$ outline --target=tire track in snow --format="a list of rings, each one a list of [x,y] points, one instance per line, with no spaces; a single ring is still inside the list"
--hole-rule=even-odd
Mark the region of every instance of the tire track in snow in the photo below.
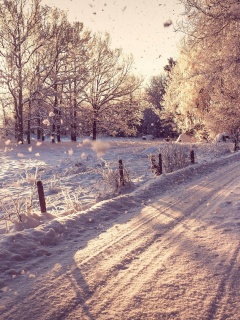
[[[127,295],[129,283],[134,283],[134,279],[128,279],[128,282],[123,280],[127,277],[123,274],[121,278],[114,279],[115,281],[111,284],[111,288],[117,287],[115,294],[111,299],[107,299],[107,305],[103,305],[103,307],[97,312],[101,312],[101,310],[104,310],[110,306],[111,302],[115,300],[120,293],[123,292]],[[208,196],[210,198],[216,191],[216,189],[220,189],[220,194],[212,198],[212,200],[216,201],[215,197],[216,198],[221,198],[223,189],[221,186],[221,182],[226,181],[224,186],[225,190],[229,189],[229,182],[231,185],[231,180],[236,177],[235,170],[237,166],[235,165],[231,170],[231,176],[228,176],[227,182],[225,177],[218,177],[218,181],[215,176],[214,178],[213,176],[212,181],[216,186]],[[178,225],[182,223],[184,219],[188,218],[192,216],[196,217],[199,213],[190,215],[193,210],[199,207],[199,205],[203,205],[208,199],[204,198],[201,202],[196,202],[196,207],[192,206],[188,209],[189,212],[175,224],[170,225],[169,229],[166,232],[170,231]],[[142,248],[142,252],[139,252],[139,248],[134,248],[135,254],[144,253],[150,246],[154,245],[156,239],[154,237],[144,245],[142,244],[138,247]],[[129,264],[136,260],[133,255],[133,259],[125,258],[120,265],[118,264],[115,265],[115,269],[118,269],[121,264],[123,265]],[[145,273],[146,266],[150,268],[153,263],[153,259],[158,259],[158,255],[153,258],[149,260],[149,264],[144,266],[145,267],[139,269],[139,273]],[[104,286],[109,278],[111,278],[111,273],[114,273],[114,269],[110,269],[110,272],[106,274],[106,279],[99,283],[98,286]],[[104,292],[101,292],[101,296],[107,296],[107,292],[109,289],[109,285]],[[183,196],[180,200],[176,201],[173,205],[182,201],[187,197]],[[172,239],[172,244],[177,240],[171,236],[173,235],[170,234],[169,240]],[[120,286],[119,288],[119,283],[125,283],[125,286]],[[202,184],[204,186],[209,185],[209,182]],[[133,275],[134,278],[137,277],[136,271]],[[149,223],[150,220],[148,219],[146,223]],[[125,242],[124,249],[127,245]],[[123,241],[123,238],[119,239]],[[98,266],[100,264],[98,260]],[[97,289],[93,288],[93,291]],[[194,193],[198,192],[196,190]],[[201,208],[200,213],[202,213]],[[161,213],[156,216],[159,216],[162,212]],[[140,235],[138,234],[136,238]],[[230,172],[227,174],[230,175]],[[152,276],[149,278],[152,279]],[[131,288],[129,293],[130,295]],[[119,250],[118,253],[119,256]]]
[[[233,252],[229,260],[228,266],[226,270],[225,274],[219,283],[217,293],[213,299],[212,300],[206,313],[207,314],[205,319],[207,320],[216,319],[216,315],[217,315],[219,310],[224,313],[224,310],[222,310],[222,301],[225,297],[226,296],[228,287],[230,287],[231,288],[236,280],[236,269],[237,271],[239,267],[238,264],[238,259],[240,251],[240,241],[238,245],[236,248]],[[220,315],[217,319],[224,319],[226,318]],[[238,295],[240,291],[238,291],[234,294]]]
[[[108,239],[106,246],[102,246],[102,242],[100,242],[100,246],[96,248],[97,252],[92,255],[84,260],[84,255],[83,257],[79,256],[81,260],[81,265],[88,264],[88,263],[92,265],[92,262],[97,259],[99,263],[99,257],[102,256],[105,251],[111,250],[111,248],[126,239],[127,243],[121,244],[123,246],[127,246],[131,242],[145,235],[147,229],[143,229],[143,230],[137,233],[137,231],[149,225],[150,222],[153,222],[154,219],[158,219],[160,216],[184,201],[184,200],[189,199],[190,195],[192,196],[199,193],[199,187],[203,188],[210,185],[212,183],[216,183],[217,187],[225,180],[224,176],[221,180],[216,180],[215,176],[211,181],[204,182],[196,186],[195,185],[189,189],[175,201],[169,204],[170,198],[162,205],[144,216],[140,223],[138,218],[136,218],[137,221],[129,225],[126,232],[109,243]],[[163,226],[167,228],[166,232],[177,224],[182,222],[186,218],[187,214],[181,216],[175,219],[173,218],[169,225]],[[198,200],[197,204],[190,205],[190,207],[184,209],[190,212],[195,209],[195,206],[200,204],[206,202],[206,196],[204,195]],[[230,182],[235,176],[235,172],[237,165],[235,165],[232,169],[233,176],[230,177]],[[161,230],[161,237],[164,233],[164,230]],[[214,188],[212,192],[213,195],[216,191]],[[228,182],[225,182],[228,188]],[[221,190],[223,189],[223,185],[221,185]],[[156,241],[153,238],[151,242]],[[157,233],[156,237],[160,236]],[[185,207],[187,205],[184,203]]]
[[[130,295],[131,297],[131,290],[133,289],[127,290],[127,287],[129,287],[129,281],[126,285],[126,288],[123,288],[116,293],[116,297],[111,300],[114,301],[121,292],[124,292],[125,295],[129,297]],[[145,270],[147,271],[143,273],[148,275],[148,276],[152,273],[149,271],[151,271],[153,263],[153,260],[150,260],[150,262],[148,266],[149,268],[149,270]],[[122,283],[123,279],[118,279],[112,286],[112,287],[117,286],[117,282],[120,283]],[[174,242],[177,240],[171,236],[173,235],[170,235],[169,241],[170,239],[173,241],[171,241],[174,245]],[[152,283],[152,279],[157,278],[153,275],[149,277]],[[132,283],[136,283],[138,281],[132,281]],[[103,309],[103,310],[106,309],[106,305]],[[158,259],[158,255],[157,254],[156,259]],[[201,213],[201,212],[202,211],[198,212]],[[103,295],[104,297],[104,292]],[[107,307],[109,307],[108,305]]]

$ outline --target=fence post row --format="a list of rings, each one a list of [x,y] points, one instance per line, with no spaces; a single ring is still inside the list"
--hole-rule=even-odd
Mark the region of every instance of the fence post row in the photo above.
[[[119,160],[119,169],[120,181],[120,185],[122,185],[123,187],[124,183],[124,179],[123,170],[123,165],[122,160]]]
[[[43,187],[43,185],[41,181],[38,181],[37,184],[39,199],[40,206],[41,210],[41,213],[45,213],[46,211],[46,205]],[[159,162],[157,166],[156,162],[154,154],[153,156],[152,154],[150,158],[151,164],[151,168],[152,170],[155,169],[155,174],[157,175],[161,175],[163,166],[162,163],[162,156],[163,155],[159,154]],[[124,185],[123,165],[121,158],[119,161],[119,168],[120,184],[123,185]],[[195,163],[194,154],[194,150],[191,150],[190,155],[192,165],[193,164]]]
[[[43,186],[41,181],[37,181],[37,186],[38,190],[39,200],[41,211],[41,213],[46,213],[46,205],[44,193]]]
[[[163,165],[162,156],[163,155],[159,154],[159,161],[157,165],[156,162],[155,155],[151,155],[150,157],[151,167],[152,172],[153,172],[157,175],[161,175],[163,172]],[[194,150],[191,150],[190,153],[190,158],[191,164],[194,164],[195,162],[195,157]]]

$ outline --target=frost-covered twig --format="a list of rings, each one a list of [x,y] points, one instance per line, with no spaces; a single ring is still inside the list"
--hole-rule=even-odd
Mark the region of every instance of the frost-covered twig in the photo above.
[[[0,198],[0,212],[2,212],[2,216],[1,216],[0,220],[5,221],[6,227],[6,232],[9,232],[9,222],[13,223],[18,222],[22,222],[21,215],[24,214],[31,214],[32,210],[33,200],[38,171],[37,167],[34,175],[28,173],[26,169],[25,174],[25,179],[21,174],[20,177],[22,178],[22,182],[25,181],[30,184],[30,187],[24,190],[19,190],[17,194],[15,195],[10,194],[4,197]]]
[[[112,168],[111,164],[105,160],[103,160],[104,164],[103,168],[97,170],[99,175],[101,176],[101,178],[98,183],[96,187],[98,192],[98,197],[103,197],[111,195],[118,193],[120,193],[122,189],[131,184],[131,181],[129,171],[125,168],[127,167],[123,166],[122,171],[123,177],[120,176],[119,168]],[[123,178],[124,183],[123,185],[122,180]]]
[[[192,146],[190,145],[174,143],[175,142],[168,142],[167,144],[163,144],[159,149],[159,153],[161,153],[162,157],[163,166],[165,173],[169,173],[187,166],[190,164],[190,153]]]

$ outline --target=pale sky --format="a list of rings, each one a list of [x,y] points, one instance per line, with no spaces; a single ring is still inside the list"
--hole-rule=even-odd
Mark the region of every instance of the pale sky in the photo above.
[[[102,31],[103,32],[107,31],[110,35],[112,40],[112,46],[115,48],[122,48],[124,53],[129,54],[133,54],[135,65],[134,73],[143,75],[148,78],[152,76],[160,74],[163,70],[163,66],[167,64],[167,59],[171,57],[177,58],[177,44],[183,35],[174,31],[173,25],[176,26],[176,22],[181,20],[183,9],[178,0],[43,0],[42,3],[61,8],[68,11],[68,16],[70,21],[78,21],[82,22],[86,28],[94,32]],[[164,27],[164,23],[171,20],[174,24],[168,27]]]

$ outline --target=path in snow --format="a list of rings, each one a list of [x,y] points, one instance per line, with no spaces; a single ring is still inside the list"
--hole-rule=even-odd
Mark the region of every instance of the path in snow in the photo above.
[[[234,162],[194,181],[177,185],[173,191],[159,197],[161,191],[156,188],[154,197],[142,196],[121,197],[116,201],[110,201],[108,205],[109,212],[103,214],[101,227],[94,223],[77,227],[70,232],[59,245],[49,247],[45,256],[28,264],[28,269],[13,277],[1,291],[0,319],[5,320],[28,319],[45,320],[65,319],[70,320],[115,320],[140,319],[220,320],[226,319],[239,320],[240,302],[239,237],[240,223],[240,183],[237,173],[240,169],[240,162]]]

